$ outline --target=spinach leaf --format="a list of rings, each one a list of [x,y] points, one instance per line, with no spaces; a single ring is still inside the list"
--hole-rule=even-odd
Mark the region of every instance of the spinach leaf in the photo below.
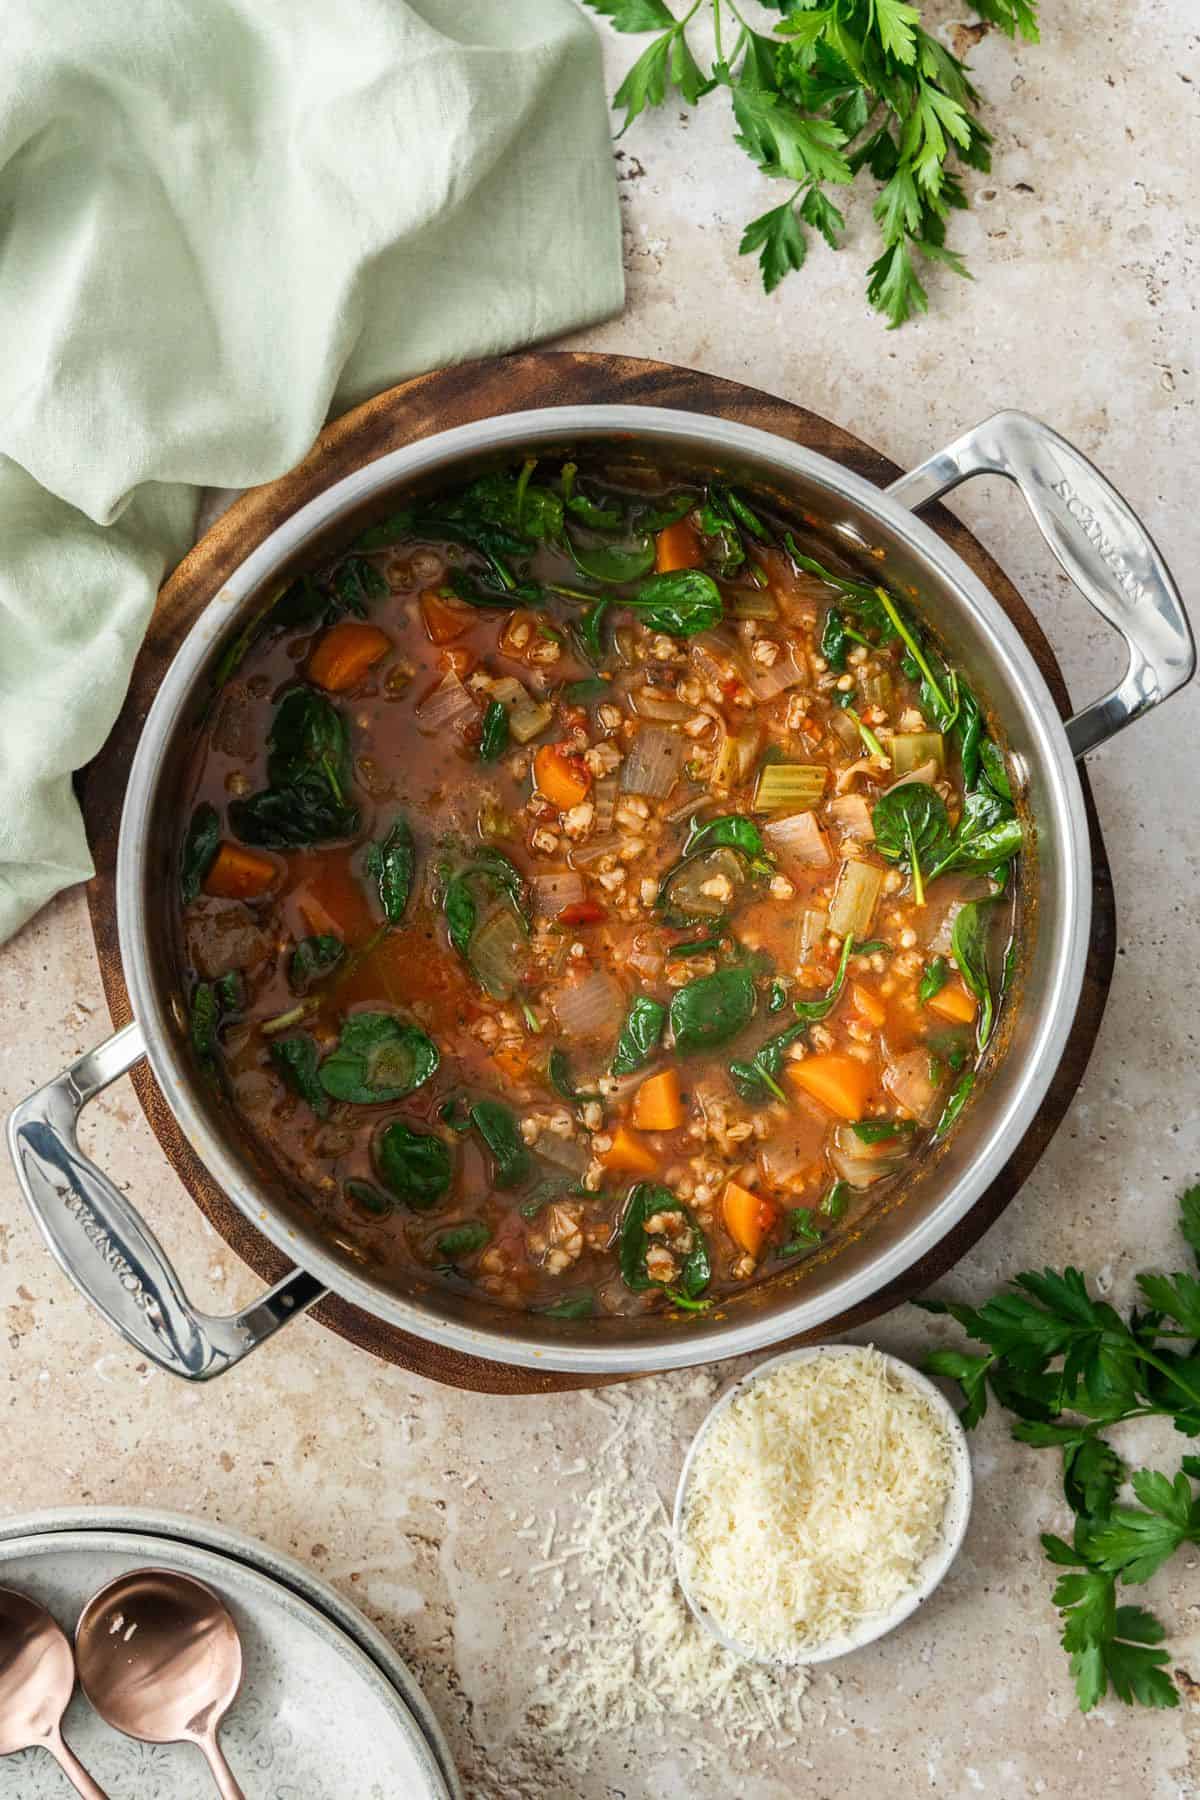
[[[620,602],[639,613],[644,624],[652,630],[685,637],[713,628],[722,618],[723,606],[720,592],[712,578],[697,568],[651,575],[632,599],[626,598]]]
[[[749,1102],[761,1101],[769,1095],[786,1103],[787,1097],[778,1082],[787,1048],[808,1030],[807,1024],[798,1022],[765,1041],[751,1059],[730,1062],[729,1072],[734,1086],[740,1097]]]
[[[772,874],[774,860],[764,843],[759,827],[752,819],[740,814],[726,814],[701,823],[697,814],[690,820],[688,836],[683,847],[683,860],[688,859],[702,849],[729,847],[743,855],[755,873]]]
[[[703,1293],[711,1278],[711,1268],[706,1240],[689,1209],[667,1188],[651,1183],[638,1183],[630,1193],[620,1227],[618,1255],[622,1279],[632,1292],[642,1292],[655,1287],[670,1289],[668,1284],[655,1281],[647,1271],[646,1258],[652,1241],[646,1233],[646,1221],[660,1214],[675,1213],[680,1215],[691,1231],[688,1249],[676,1252],[668,1239],[663,1243],[681,1263],[676,1287],[686,1300],[694,1301]]]
[[[401,1121],[394,1121],[381,1132],[374,1146],[375,1167],[386,1186],[412,1210],[425,1211],[435,1206],[450,1186],[452,1170],[450,1151],[444,1140],[437,1135],[417,1131]]]
[[[374,1184],[359,1178],[349,1178],[343,1183],[345,1193],[357,1206],[371,1215],[381,1217],[390,1215],[394,1209],[394,1201]]]
[[[936,1143],[945,1136],[961,1112],[972,1092],[976,1079],[974,1070],[969,1070],[961,1076],[950,1095],[934,1130],[931,1141]]]
[[[501,1189],[516,1188],[528,1179],[534,1166],[533,1159],[524,1143],[514,1114],[499,1102],[485,1099],[472,1104],[469,1118],[490,1151],[494,1160],[493,1185]]]
[[[605,655],[602,634],[603,621],[612,604],[611,600],[604,598],[591,605],[579,620],[573,621],[569,629],[584,661],[598,667]]]
[[[352,835],[358,826],[358,810],[346,798],[351,779],[348,737],[343,717],[326,698],[307,686],[292,689],[278,705],[268,737],[268,789],[231,803],[228,816],[242,841],[270,848],[298,847]]]
[[[733,487],[724,491],[729,509],[740,524],[762,543],[771,543],[771,535],[761,521],[741,495]]]
[[[471,860],[450,876],[450,864],[440,865],[438,873],[444,882],[443,905],[451,945],[469,964],[471,945],[478,920],[477,891],[488,898],[499,898],[507,901],[526,936],[530,928],[531,908],[526,884],[518,869],[503,853],[488,845],[477,850]]]
[[[302,848],[354,836],[359,824],[358,808],[335,799],[320,775],[309,775],[286,787],[264,789],[247,797],[231,801],[228,810],[230,822],[238,838],[245,843],[268,849]]]
[[[800,1021],[806,1025],[819,1022],[827,1016],[839,998],[844,985],[849,958],[854,952],[854,935],[849,933],[844,941],[837,969],[832,982],[823,997],[818,1000],[806,1001],[798,1000],[794,1002],[794,1008]]]
[[[199,896],[203,882],[216,856],[220,841],[221,830],[219,814],[211,804],[202,801],[195,809],[190,821],[182,853],[180,878],[182,901],[185,906],[192,904]]]
[[[635,546],[627,547],[605,545],[587,546],[571,543],[571,553],[577,567],[583,575],[593,580],[613,584],[621,584],[639,579],[653,568],[655,560],[655,547],[652,539],[647,537]]]
[[[912,875],[914,895],[918,904],[924,903],[923,866],[933,875],[945,868],[952,844],[948,814],[941,798],[929,784],[921,781],[889,789],[876,804],[871,815],[877,850],[887,858],[909,868]]]
[[[676,1051],[681,1055],[698,1053],[724,1043],[744,1029],[754,1016],[757,997],[752,974],[746,968],[730,967],[699,978],[676,992],[670,1004],[669,1017]]]
[[[581,1093],[576,1088],[571,1074],[569,1058],[566,1052],[560,1048],[555,1048],[550,1053],[547,1064],[547,1074],[553,1088],[567,1101],[577,1105],[599,1100],[599,1093]]]
[[[991,1032],[994,1014],[994,1002],[987,954],[991,901],[978,901],[965,904],[956,915],[952,932],[951,951],[965,985],[981,1006],[976,1039],[981,1050],[986,1044]]]
[[[222,1015],[240,1011],[244,1009],[246,998],[244,977],[239,970],[230,970],[216,980],[215,987],[219,1008]]]
[[[592,677],[566,684],[563,690],[563,698],[570,704],[582,704],[595,699],[603,699],[611,693],[611,683],[601,677]]]
[[[518,602],[529,608],[539,608],[545,605],[545,594],[536,582],[525,581],[519,582],[513,577],[504,585],[485,574],[474,580],[464,569],[452,569],[447,573],[440,591],[475,609],[509,611]]]
[[[802,553],[790,533],[785,535],[784,543],[792,562],[799,570],[812,575],[838,592],[846,609],[852,611],[863,627],[876,633],[876,641],[881,645],[893,640],[897,634],[891,618],[880,601],[880,590],[873,585],[836,575],[814,559]]]
[[[695,509],[698,503],[697,496],[693,494],[679,493],[659,504],[639,511],[637,518],[638,529],[649,532],[655,532],[677,522]]]
[[[333,571],[332,586],[334,610],[359,617],[365,617],[370,599],[381,597],[388,592],[388,584],[377,565],[361,556],[349,555]]]
[[[835,1223],[842,1219],[849,1207],[852,1196],[852,1191],[848,1183],[843,1180],[836,1180],[831,1185],[820,1203],[820,1212]]]
[[[674,944],[670,946],[669,954],[672,959],[686,959],[693,956],[718,951],[723,940],[721,936],[715,935]]]
[[[566,1195],[579,1195],[582,1191],[576,1179],[568,1174],[560,1172],[541,1179],[519,1209],[522,1216],[528,1218],[536,1216],[543,1206]]]
[[[289,960],[289,983],[296,992],[304,993],[316,981],[333,969],[345,956],[345,946],[339,938],[330,933],[307,936],[298,943]]]
[[[407,507],[390,514],[374,526],[369,528],[355,541],[354,548],[359,551],[372,551],[390,547],[401,539],[411,530],[415,515],[413,507]]]
[[[982,712],[974,694],[965,683],[958,677],[958,715],[954,725],[954,732],[959,742],[964,786],[969,792],[977,786],[981,771],[984,736]]]
[[[441,1234],[436,1240],[436,1248],[439,1254],[453,1262],[459,1260],[484,1248],[490,1240],[491,1234],[487,1225],[480,1221],[468,1221]]]
[[[1004,755],[999,746],[989,736],[983,736],[979,744],[979,759],[982,778],[1001,799],[1011,803],[1013,798],[1011,783]]]
[[[720,486],[712,484],[696,512],[700,531],[711,543],[709,555],[721,576],[728,579],[736,575],[746,560],[746,553],[736,518],[728,496]]]
[[[376,881],[381,906],[388,923],[394,925],[401,921],[409,900],[415,867],[415,853],[410,829],[403,816],[398,816],[384,840],[369,845],[365,861],[366,873]]]
[[[967,796],[962,817],[952,841],[930,871],[932,877],[952,870],[985,874],[1000,880],[1006,865],[1023,849],[1023,829],[1018,819],[998,796],[978,790]]]
[[[774,980],[768,991],[767,1009],[769,1014],[774,1014],[782,1010],[787,1003],[788,995],[788,989],[781,980]]]
[[[667,1008],[658,1001],[646,996],[640,996],[633,1001],[619,1035],[610,1073],[617,1076],[635,1073],[653,1055],[660,1042],[667,1019]]]
[[[215,988],[211,982],[201,981],[196,986],[192,994],[189,1012],[189,1027],[191,1043],[195,1053],[202,1062],[211,1063],[217,1048],[217,1029],[219,1018],[219,1004]]]
[[[944,956],[936,955],[927,965],[922,975],[918,988],[918,998],[923,1005],[933,998],[944,986],[949,976],[949,966]]]
[[[521,537],[536,542],[561,540],[563,536],[563,500],[548,487],[532,483],[530,478],[537,459],[527,459],[520,472],[498,471],[478,479],[467,488],[462,498],[465,510],[474,510],[488,523],[501,526]]]
[[[619,529],[624,523],[623,514],[618,508],[604,506],[576,489],[577,465],[569,461],[562,468],[560,482],[565,508],[584,523],[595,529]]]
[[[820,652],[830,669],[842,674],[846,668],[848,649],[848,637],[843,616],[836,608],[830,608],[827,612],[820,640]]]
[[[330,1108],[329,1099],[318,1078],[320,1055],[316,1041],[305,1032],[291,1037],[272,1041],[270,1048],[271,1059],[286,1084],[306,1102],[318,1118],[327,1118]]]
[[[780,1260],[811,1253],[823,1243],[822,1233],[808,1208],[798,1207],[789,1210],[787,1214],[788,1235],[778,1248],[775,1254]]]
[[[551,1305],[536,1309],[540,1316],[564,1320],[578,1320],[592,1317],[595,1312],[595,1299],[591,1290],[581,1290],[575,1294],[566,1296]]]
[[[510,733],[507,709],[500,700],[492,699],[486,708],[483,720],[479,754],[482,761],[493,762],[499,759],[508,747]]]
[[[434,1075],[441,1059],[436,1045],[420,1027],[405,1023],[389,1013],[365,1012],[351,1015],[344,1022],[337,1047],[322,1063],[318,1074],[322,1088],[335,1099],[358,1104],[376,1104],[396,1101],[416,1090]]]
[[[877,1144],[902,1135],[909,1135],[916,1130],[916,1122],[910,1119],[894,1118],[890,1119],[866,1119],[852,1122],[850,1128],[861,1141],[867,1144]]]

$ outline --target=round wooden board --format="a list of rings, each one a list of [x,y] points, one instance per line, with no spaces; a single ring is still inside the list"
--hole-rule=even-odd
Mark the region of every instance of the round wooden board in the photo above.
[[[734,382],[656,362],[604,354],[535,351],[436,372],[383,393],[328,426],[301,465],[274,482],[249,491],[224,514],[176,569],[161,592],[122,713],[106,745],[81,778],[81,798],[97,869],[87,895],[102,977],[115,1026],[129,1022],[131,1011],[120,960],[114,889],[118,829],[132,754],[163,673],[195,619],[245,557],[284,520],[328,485],[389,451],[453,426],[525,408],[587,403],[651,404],[710,414],[752,425],[818,451],[882,486],[901,471],[852,435],[805,409]],[[1094,867],[1094,919],[1082,997],[1066,1052],[1041,1110],[1012,1159],[963,1221],[930,1254],[872,1300],[813,1334],[825,1339],[884,1312],[940,1277],[980,1238],[1025,1181],[1062,1120],[1081,1080],[1103,1014],[1115,957],[1115,915],[1111,874],[1087,780],[1083,776]],[[603,1384],[585,1377],[511,1368],[458,1354],[412,1337],[332,1297],[313,1309],[313,1317],[354,1344],[400,1367],[454,1386],[491,1393],[547,1393]],[[146,1064],[133,1071],[133,1084],[155,1134],[184,1185],[226,1242],[267,1283],[286,1274],[286,1260],[215,1186],[184,1139]],[[1062,673],[1036,620],[996,563],[962,524],[936,506],[924,515],[985,584],[1015,623],[1064,715],[1071,709]]]

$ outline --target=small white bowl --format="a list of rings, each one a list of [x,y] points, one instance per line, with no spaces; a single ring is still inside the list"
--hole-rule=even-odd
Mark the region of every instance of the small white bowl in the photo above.
[[[682,1467],[675,1501],[672,1524],[676,1575],[687,1603],[696,1619],[723,1648],[746,1660],[778,1666],[802,1666],[836,1659],[879,1639],[900,1625],[934,1592],[952,1564],[963,1542],[970,1514],[973,1491],[973,1476],[966,1434],[949,1401],[929,1379],[903,1360],[880,1352],[893,1373],[928,1400],[947,1430],[951,1456],[951,1481],[940,1533],[916,1572],[914,1583],[889,1610],[864,1616],[855,1628],[786,1657],[758,1653],[730,1637],[694,1597],[682,1568],[682,1520],[695,1457],[715,1419],[755,1383],[786,1364],[862,1353],[865,1345],[835,1344],[808,1347],[786,1352],[763,1363],[734,1384],[717,1400],[695,1435]]]

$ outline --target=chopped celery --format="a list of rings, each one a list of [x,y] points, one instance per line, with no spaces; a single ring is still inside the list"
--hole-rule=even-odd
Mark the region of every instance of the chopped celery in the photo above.
[[[936,731],[894,733],[891,742],[890,752],[894,776],[898,778],[908,775],[921,766],[932,761],[936,763],[940,772],[945,769],[945,751],[943,733]]]
[[[829,929],[827,910],[808,908],[803,911],[800,917],[797,938],[799,961],[804,962]]]
[[[760,772],[754,803],[755,811],[809,810],[818,805],[825,791],[827,769],[820,765],[769,763]]]
[[[867,936],[884,880],[884,871],[858,859],[844,862],[830,905],[828,922],[830,931],[842,939],[851,933],[860,940]]]
[[[729,593],[730,613],[735,619],[772,620],[778,617],[778,605],[767,587],[739,587]]]
[[[553,708],[548,704],[535,701],[528,697],[523,701],[516,701],[509,715],[509,727],[512,737],[520,744],[527,744],[549,725],[553,716]]]

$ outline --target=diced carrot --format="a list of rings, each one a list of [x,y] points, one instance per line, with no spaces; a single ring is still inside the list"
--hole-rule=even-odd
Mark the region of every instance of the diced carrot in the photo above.
[[[886,1019],[886,1008],[876,993],[858,983],[852,983],[850,990],[851,1004],[865,1022],[875,1027],[882,1027]]]
[[[872,1073],[868,1065],[849,1055],[831,1052],[811,1055],[785,1065],[785,1073],[792,1083],[832,1112],[848,1121],[862,1119],[873,1087]]]
[[[633,1124],[642,1131],[673,1131],[683,1123],[684,1117],[678,1072],[672,1067],[650,1077],[642,1083],[635,1094],[632,1113]]]
[[[687,518],[672,523],[659,531],[656,537],[656,572],[663,573],[700,566],[704,560],[704,550],[699,534]]]
[[[580,804],[586,798],[592,779],[581,758],[567,753],[562,745],[553,744],[540,747],[534,756],[534,776],[538,792],[562,811]]]
[[[221,844],[203,882],[204,892],[214,898],[247,900],[259,897],[274,885],[280,874],[278,865],[270,858],[236,844],[226,842]]]
[[[308,670],[311,681],[330,692],[344,692],[358,684],[371,667],[391,650],[391,639],[376,626],[358,620],[344,619],[335,624],[323,635],[309,659]]]
[[[492,1059],[501,1072],[510,1079],[517,1082],[523,1082],[528,1074],[528,1056],[523,1046],[513,1045],[494,1051]]]
[[[754,1193],[731,1180],[726,1183],[722,1197],[722,1216],[725,1227],[733,1241],[746,1253],[757,1259],[765,1237],[779,1217],[779,1207],[767,1197]]]
[[[640,1137],[621,1124],[613,1131],[611,1148],[597,1159],[610,1171],[644,1175],[654,1174],[658,1166],[657,1159],[651,1149]]]
[[[946,984],[926,1002],[929,1008],[950,1022],[968,1024],[974,1020],[977,1009],[976,1001],[959,979]]]
[[[434,645],[445,645],[461,635],[477,617],[472,609],[461,601],[440,594],[434,589],[427,589],[420,596],[420,609],[427,634]]]

